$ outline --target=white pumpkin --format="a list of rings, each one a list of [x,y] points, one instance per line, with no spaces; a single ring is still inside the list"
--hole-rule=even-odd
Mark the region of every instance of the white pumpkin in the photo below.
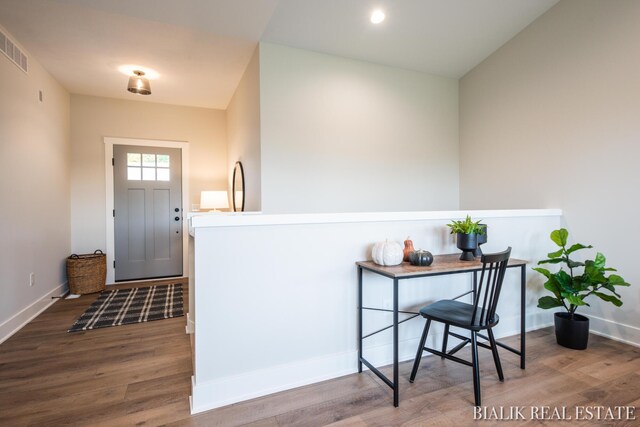
[[[374,263],[385,266],[391,266],[400,264],[403,260],[403,248],[399,242],[385,240],[387,241],[376,243],[372,250],[372,258]]]

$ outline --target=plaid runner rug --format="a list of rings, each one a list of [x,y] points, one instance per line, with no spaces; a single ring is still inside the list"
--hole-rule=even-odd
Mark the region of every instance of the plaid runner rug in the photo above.
[[[182,284],[170,284],[126,289],[120,289],[102,292],[98,298],[71,327],[67,332],[73,332],[150,321],[183,316]]]

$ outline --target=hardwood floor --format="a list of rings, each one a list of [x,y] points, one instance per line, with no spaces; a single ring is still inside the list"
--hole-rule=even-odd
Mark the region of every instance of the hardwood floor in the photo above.
[[[0,346],[0,426],[42,425],[84,425],[257,426],[384,426],[471,425],[478,422],[473,420],[473,388],[470,368],[433,357],[424,358],[414,385],[408,382],[411,362],[401,364],[401,408],[393,408],[390,389],[370,373],[355,374],[233,405],[193,416],[189,415],[190,377],[192,373],[191,350],[184,317],[69,334],[65,331],[96,297],[88,295],[75,300],[59,301],[24,328]],[[533,421],[529,415],[531,406],[567,407],[571,416],[576,406],[640,406],[640,349],[593,335],[587,351],[573,351],[557,346],[551,328],[528,333],[528,363],[526,371],[519,370],[517,355],[501,351],[505,382],[498,381],[489,350],[480,352],[483,404],[489,407],[525,407],[526,419],[517,425],[554,425],[553,421]],[[574,422],[569,425],[638,425],[638,421],[606,422]],[[481,425],[510,425],[505,421],[482,421]],[[505,340],[515,346],[517,336]]]
[[[189,336],[185,334],[185,317],[72,333],[65,332],[96,298],[96,294],[57,302],[0,346],[0,426],[39,425],[83,425],[103,422],[108,425],[130,425],[142,421],[152,424],[159,424],[181,419],[189,414],[190,379],[192,368]],[[123,289],[133,285],[117,285]],[[184,302],[188,303],[188,295],[184,294]]]

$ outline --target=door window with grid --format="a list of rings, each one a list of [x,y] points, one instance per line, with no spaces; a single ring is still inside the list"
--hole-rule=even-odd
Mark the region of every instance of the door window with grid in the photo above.
[[[131,181],[170,181],[170,156],[166,154],[129,153],[127,153],[127,179]]]

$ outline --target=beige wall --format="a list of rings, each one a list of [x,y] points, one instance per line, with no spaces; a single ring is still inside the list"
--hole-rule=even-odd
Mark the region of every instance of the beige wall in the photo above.
[[[2,275],[0,286],[0,342],[8,334],[51,301],[45,295],[55,290],[65,282],[64,261],[70,253],[70,191],[69,94],[44,70],[32,55],[29,59],[29,74],[24,73],[0,52],[0,198],[2,206],[0,217],[0,269]],[[34,272],[36,281],[34,287],[29,287],[29,274]],[[43,91],[43,103],[38,100],[38,92]],[[22,311],[22,316],[13,317]]]
[[[260,47],[260,78],[262,182],[262,211],[267,213],[342,212],[365,211],[400,211],[458,209],[458,84],[457,80],[270,44],[263,43]]]
[[[622,309],[592,299],[593,307],[583,311],[594,319],[592,329],[640,344],[640,319],[638,315],[640,276],[637,267],[637,252],[634,247],[638,234],[634,223],[640,207],[638,199],[640,144],[640,58],[637,47],[640,36],[640,1],[563,0],[464,77],[460,85],[460,145],[461,207],[465,209],[547,207],[563,208],[567,225],[575,240],[592,244],[606,255],[611,265],[616,266],[633,287],[621,290],[625,300]],[[618,325],[598,319],[612,319]]]
[[[71,134],[72,154],[71,173],[72,179],[71,188],[72,248],[74,252],[91,252],[97,248],[105,249],[106,241],[105,154],[103,137],[107,136],[128,138],[185,141],[189,143],[189,205],[199,204],[200,190],[224,190],[227,185],[226,120],[225,111],[210,109],[178,106],[77,95],[71,95]]]
[[[229,189],[230,195],[232,190],[231,182],[234,166],[237,161],[242,161],[245,177],[245,211],[261,211],[261,161],[260,130],[260,79],[259,48],[256,48],[251,60],[246,69],[242,78],[226,111],[227,117],[228,162],[229,178]]]

